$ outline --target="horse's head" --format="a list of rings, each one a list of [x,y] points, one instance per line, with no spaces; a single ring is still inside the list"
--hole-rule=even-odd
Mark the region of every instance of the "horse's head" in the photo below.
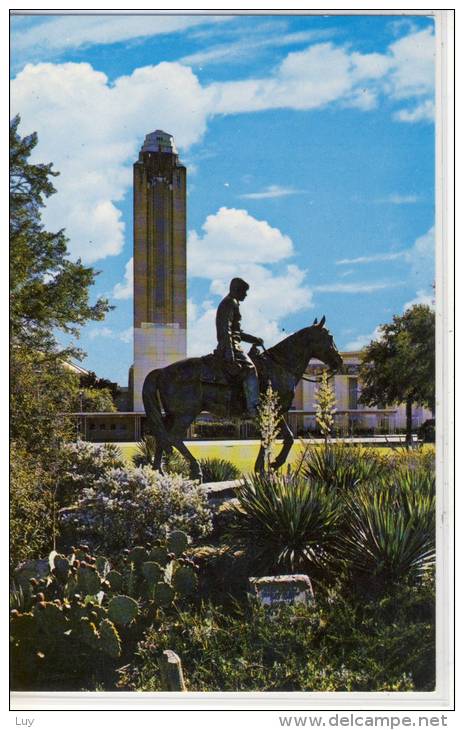
[[[343,361],[334,342],[333,337],[329,331],[324,327],[325,319],[324,315],[318,324],[316,317],[312,326],[308,328],[310,334],[312,346],[312,356],[318,359],[328,366],[331,370],[335,372],[341,369]]]

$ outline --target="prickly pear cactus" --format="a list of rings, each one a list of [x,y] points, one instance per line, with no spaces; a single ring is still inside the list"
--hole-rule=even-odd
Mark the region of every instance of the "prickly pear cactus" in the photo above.
[[[148,556],[148,560],[158,563],[161,566],[165,566],[169,562],[168,551],[167,549],[160,546],[154,546],[150,551]]]
[[[121,654],[121,640],[119,635],[113,622],[108,619],[104,619],[99,626],[100,640],[100,646],[102,650],[112,658],[118,658]]]
[[[105,556],[97,556],[95,560],[95,567],[98,573],[102,578],[106,578],[108,573],[110,572],[111,568],[110,562],[108,560]]]
[[[93,649],[97,649],[99,642],[99,635],[96,627],[94,623],[87,617],[82,617],[79,622],[77,631],[76,632],[76,637]]]
[[[170,533],[167,539],[167,547],[168,553],[174,553],[175,557],[179,557],[188,547],[188,536],[183,531],[179,530],[175,530]]]
[[[96,595],[101,589],[101,579],[100,577],[94,568],[86,565],[84,566],[81,565],[77,570],[77,587],[79,592],[81,592],[85,595]]]
[[[127,556],[128,561],[135,564],[137,566],[148,559],[148,553],[145,547],[139,546],[134,546],[129,552]]]
[[[155,585],[153,593],[153,599],[156,605],[160,607],[165,607],[170,606],[174,599],[174,590],[171,586],[164,582],[160,581]]]
[[[68,578],[70,574],[70,570],[71,566],[69,561],[64,555],[56,554],[53,559],[53,565],[52,572],[60,583],[66,583]]]
[[[67,628],[65,616],[62,607],[50,602],[40,601],[34,607],[33,614],[37,622],[38,629],[50,636],[63,633]]]
[[[111,592],[117,593],[122,590],[123,582],[123,578],[122,574],[118,571],[114,570],[110,570],[106,576],[106,581],[109,583]]]
[[[137,601],[127,596],[115,596],[110,601],[108,605],[108,616],[110,620],[119,625],[125,626],[138,616],[139,608]]]
[[[192,595],[198,589],[198,579],[193,567],[186,565],[181,565],[173,572],[172,583],[174,590],[182,596]]]
[[[151,585],[161,580],[163,572],[159,564],[153,561],[147,561],[141,564],[141,571],[148,584]]]

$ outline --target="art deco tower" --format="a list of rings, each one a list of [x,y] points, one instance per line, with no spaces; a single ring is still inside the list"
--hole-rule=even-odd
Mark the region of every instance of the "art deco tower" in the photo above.
[[[134,364],[133,379],[134,411],[143,411],[141,392],[145,376],[153,369],[165,366],[186,356],[186,168],[180,163],[172,135],[157,129],[146,136],[137,161],[134,165]]]

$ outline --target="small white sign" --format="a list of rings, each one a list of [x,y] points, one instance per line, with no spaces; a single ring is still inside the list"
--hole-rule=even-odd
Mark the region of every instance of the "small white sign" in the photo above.
[[[250,587],[252,591],[260,601],[262,605],[269,606],[273,606],[285,604],[290,605],[302,603],[307,605],[313,602],[314,596],[311,582],[308,576],[303,574],[294,574],[290,575],[255,577],[249,578]]]

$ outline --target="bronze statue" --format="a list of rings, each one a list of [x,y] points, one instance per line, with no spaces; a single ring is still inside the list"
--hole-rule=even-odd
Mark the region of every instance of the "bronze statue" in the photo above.
[[[202,480],[201,467],[183,442],[189,426],[202,411],[208,411],[219,416],[243,416],[247,407],[243,391],[243,384],[224,367],[225,359],[213,354],[200,358],[189,358],[150,372],[144,382],[142,394],[149,429],[156,441],[154,468],[162,471],[163,452],[170,453],[174,447],[189,461],[191,478]],[[249,354],[258,374],[260,389],[264,393],[269,382],[278,394],[282,415],[288,411],[293,400],[296,386],[302,377],[311,358],[317,358],[334,371],[340,370],[343,363],[330,333],[324,326],[325,322],[324,316],[319,323],[315,320],[313,325],[302,329],[259,355],[257,337]],[[272,465],[276,469],[284,464],[293,443],[293,435],[283,417],[280,423],[280,436],[283,440],[283,446]],[[255,466],[255,471],[262,471],[264,464],[264,451],[261,447]]]
[[[235,365],[237,375],[241,376],[245,395],[247,415],[253,417],[257,415],[257,406],[259,398],[259,387],[257,371],[252,359],[244,352],[240,345],[241,340],[259,346],[263,346],[263,339],[244,333],[241,329],[241,316],[239,303],[245,299],[250,285],[241,278],[234,278],[230,283],[229,292],[219,305],[216,317],[216,326],[218,345],[215,351],[216,355],[230,365]],[[229,371],[233,374],[234,370],[229,367]]]

